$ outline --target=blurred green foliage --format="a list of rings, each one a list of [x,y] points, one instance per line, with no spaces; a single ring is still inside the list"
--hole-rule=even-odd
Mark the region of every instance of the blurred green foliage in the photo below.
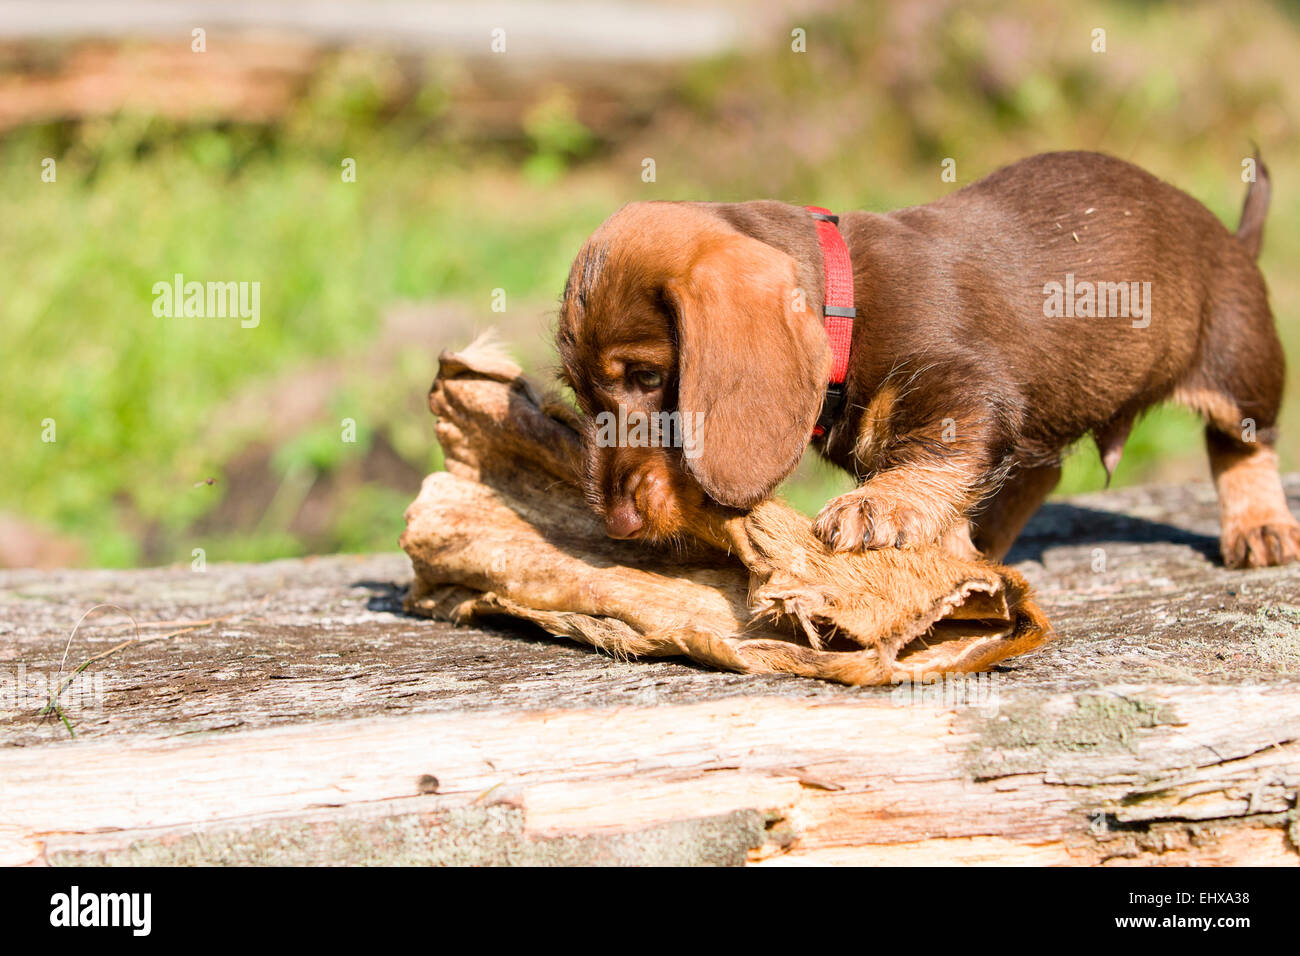
[[[530,366],[545,366],[551,313],[572,256],[588,232],[622,203],[642,198],[780,198],[841,208],[887,209],[929,201],[1023,155],[1058,148],[1100,149],[1138,163],[1195,195],[1233,226],[1243,197],[1239,162],[1257,140],[1273,170],[1275,189],[1263,260],[1281,330],[1292,355],[1300,344],[1300,232],[1297,92],[1288,75],[1300,52],[1294,11],[1254,0],[1231,5],[1098,3],[1055,8],[1016,0],[1002,3],[853,4],[806,21],[808,53],[793,53],[780,30],[767,48],[675,68],[647,100],[640,90],[622,123],[592,122],[581,82],[522,85],[514,125],[481,127],[463,102],[464,70],[441,59],[424,63],[415,88],[395,57],[357,50],[334,55],[282,122],[269,125],[186,123],[131,113],[17,129],[0,140],[0,342],[0,509],[21,514],[85,541],[88,562],[188,561],[193,547],[205,547],[208,560],[269,558],[317,548],[393,548],[412,489],[362,479],[342,487],[324,538],[292,532],[293,513],[316,480],[349,472],[384,442],[417,474],[439,465],[428,415],[420,410],[436,356],[399,349],[379,374],[363,361],[394,303],[455,300],[502,329]],[[1180,411],[1158,410],[1136,429],[1115,480],[1122,482],[1203,474],[1198,423]],[[155,318],[151,288],[178,273],[189,279],[261,282],[261,324],[244,330],[236,319]],[[243,397],[307,364],[324,362],[343,369],[326,418],[276,437],[277,403],[250,410]],[[214,525],[240,450],[275,435],[266,480],[277,484],[264,515],[242,528]],[[813,512],[846,478],[809,463],[785,489],[795,504]],[[1091,450],[1071,457],[1062,491],[1099,488],[1104,475]],[[1283,463],[1300,465],[1300,410],[1293,392],[1284,418]],[[493,289],[509,294],[506,314],[488,312]],[[356,420],[357,442],[339,441],[339,420]],[[57,160],[57,183],[40,181],[44,157]],[[957,184],[940,180],[940,163],[957,162]],[[1090,49],[1096,27],[1107,29],[1107,52]],[[656,160],[657,181],[640,179],[644,157]],[[57,442],[39,440],[45,419],[56,421]],[[344,160],[356,160],[356,182],[343,182]]]

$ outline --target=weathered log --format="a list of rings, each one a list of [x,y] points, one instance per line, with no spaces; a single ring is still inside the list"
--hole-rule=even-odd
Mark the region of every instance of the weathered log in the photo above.
[[[1010,557],[1055,625],[1059,640],[979,674],[931,684],[855,688],[797,677],[719,672],[676,659],[625,662],[532,628],[460,627],[401,613],[411,562],[402,554],[116,571],[0,571],[0,863],[844,863],[1297,864],[1300,776],[1300,567],[1228,572],[1219,561],[1213,487],[1199,484],[1122,489],[1047,504]],[[68,723],[38,716],[61,675],[135,637],[139,640],[90,664],[57,698]],[[1292,507],[1300,506],[1300,475],[1285,480]],[[119,607],[95,611],[68,642],[79,617],[104,602]]]
[[[877,684],[939,673],[975,671],[1043,644],[1051,631],[1019,574],[1009,568],[951,557],[939,549],[833,554],[814,537],[806,519],[777,501],[764,502],[747,514],[721,519],[711,534],[664,550],[609,540],[583,501],[580,489],[581,454],[574,414],[527,382],[519,368],[490,348],[476,346],[461,353],[444,353],[430,398],[448,470],[430,476],[409,510],[402,545],[412,557],[416,578],[406,609],[463,623],[476,617],[510,616],[622,656],[679,656],[743,673],[787,672],[856,684]]]
[[[537,631],[491,631],[406,616],[399,610],[410,564],[403,554],[134,571],[0,572],[0,668],[6,691],[0,729],[0,861],[61,864],[175,862],[316,863],[819,863],[1296,863],[1296,802],[1300,773],[1300,568],[1229,572],[1217,564],[1212,487],[1136,488],[1052,504],[1031,526],[1018,563],[1058,627],[1058,642],[954,683],[856,688],[787,676],[722,673],[674,660],[620,661]],[[60,698],[76,738],[60,722],[37,717],[66,649],[66,671],[136,633],[120,611],[97,611],[67,644],[77,618],[100,601],[122,606],[140,623],[142,641],[91,665]],[[197,619],[220,621],[167,637]],[[20,666],[27,693],[13,694]],[[1300,477],[1286,482],[1294,502]]]

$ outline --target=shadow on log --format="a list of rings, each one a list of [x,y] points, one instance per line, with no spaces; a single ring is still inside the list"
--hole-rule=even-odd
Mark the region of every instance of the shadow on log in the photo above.
[[[813,536],[808,520],[779,501],[768,501],[724,521],[720,536],[728,546],[696,539],[660,547],[609,539],[581,496],[580,422],[572,410],[525,379],[520,368],[482,340],[461,353],[444,353],[429,399],[448,471],[429,475],[406,515],[407,527],[401,541],[414,566],[415,580],[405,605],[409,612],[459,622],[502,616],[522,620],[621,657],[678,656],[741,673],[785,672],[851,684],[881,684],[941,673],[977,671],[1042,645],[1053,633],[1020,574],[1006,567],[957,559],[937,550],[832,554]]]

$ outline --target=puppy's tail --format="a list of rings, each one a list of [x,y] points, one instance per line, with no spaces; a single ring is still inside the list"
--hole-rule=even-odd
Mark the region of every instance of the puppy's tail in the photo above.
[[[1271,184],[1268,171],[1257,148],[1254,155],[1255,179],[1249,185],[1236,235],[1245,246],[1252,258],[1257,259],[1261,248],[1264,226],[1271,193]]]

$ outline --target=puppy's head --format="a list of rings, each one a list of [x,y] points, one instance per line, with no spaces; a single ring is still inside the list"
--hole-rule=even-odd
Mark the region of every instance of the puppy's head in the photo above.
[[[590,237],[575,260],[566,286],[557,333],[557,344],[567,379],[589,421],[585,437],[587,497],[613,537],[661,540],[694,526],[714,507],[746,508],[765,498],[795,467],[811,434],[829,369],[830,353],[819,317],[796,287],[797,264],[791,256],[736,230],[703,205],[655,202],[631,204],[610,218]]]

